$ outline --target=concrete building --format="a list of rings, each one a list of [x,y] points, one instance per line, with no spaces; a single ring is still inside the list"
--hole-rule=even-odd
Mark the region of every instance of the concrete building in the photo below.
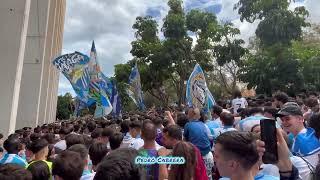
[[[0,76],[0,90],[1,94],[0,99],[0,133],[6,135],[26,126],[32,127],[55,121],[59,76],[58,72],[51,63],[53,59],[61,54],[62,46],[64,23],[66,0],[4,0],[0,2],[0,53],[1,57]]]

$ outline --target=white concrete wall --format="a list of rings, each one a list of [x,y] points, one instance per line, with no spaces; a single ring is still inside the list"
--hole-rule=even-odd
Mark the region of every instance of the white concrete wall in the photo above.
[[[24,59],[24,64],[21,85],[17,119],[16,128],[17,129],[29,126],[30,127],[35,127],[38,123],[38,106],[40,105],[41,83],[44,65],[44,56],[45,46],[47,34],[47,28],[49,16],[49,10],[50,0],[31,0],[31,6],[30,10],[28,31],[26,43],[26,47]]]
[[[2,0],[0,3],[0,50],[1,59],[0,74],[0,91],[2,94],[0,97],[0,132],[6,136],[10,133],[14,132],[16,123],[16,119],[18,107],[19,98],[20,84],[22,73],[24,54],[27,34],[28,24],[30,5],[30,0]]]

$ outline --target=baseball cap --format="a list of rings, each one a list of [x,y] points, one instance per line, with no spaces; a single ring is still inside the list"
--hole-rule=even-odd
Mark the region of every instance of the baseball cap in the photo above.
[[[282,108],[276,115],[277,117],[281,117],[291,115],[296,115],[303,116],[303,114],[300,107],[297,103],[293,102],[288,102],[284,104]]]

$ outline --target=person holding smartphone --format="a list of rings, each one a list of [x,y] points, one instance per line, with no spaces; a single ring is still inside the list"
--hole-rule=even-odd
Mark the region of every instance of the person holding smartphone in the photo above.
[[[302,112],[300,107],[297,103],[287,102],[277,114],[277,116],[281,118],[283,129],[287,132],[293,134],[294,138],[293,145],[292,143],[291,151],[294,155],[302,157],[307,161],[315,168],[319,160],[318,156],[320,153],[320,142],[316,135],[315,130],[312,128],[304,126],[304,120]]]

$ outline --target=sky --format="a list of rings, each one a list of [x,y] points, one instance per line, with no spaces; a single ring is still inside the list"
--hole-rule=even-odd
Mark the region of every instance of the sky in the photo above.
[[[162,20],[166,15],[168,11],[167,0],[67,0],[63,44],[62,54],[78,51],[89,55],[92,39],[95,43],[99,62],[103,71],[106,76],[113,76],[114,72],[114,65],[126,62],[132,58],[130,53],[131,47],[131,43],[134,39],[134,31],[132,27],[137,16],[144,16],[149,15],[154,17],[158,22],[160,29],[162,26]],[[240,21],[239,16],[233,9],[238,0],[184,0],[184,8],[186,12],[192,9],[200,9],[209,12],[214,13],[217,17],[219,21],[231,21],[241,32],[240,38],[248,42],[249,38],[254,36],[258,21],[252,24]],[[290,9],[301,5],[305,5],[310,14],[309,21],[313,22],[320,23],[320,0],[296,0],[296,2],[290,5]],[[62,95],[68,92],[75,96],[75,94],[68,80],[61,74],[60,77],[58,94]]]

